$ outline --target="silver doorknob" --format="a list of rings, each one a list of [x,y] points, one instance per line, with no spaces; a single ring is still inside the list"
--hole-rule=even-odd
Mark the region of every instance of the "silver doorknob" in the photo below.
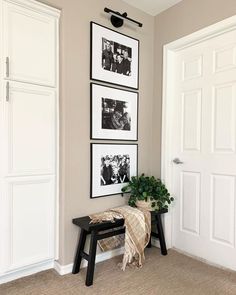
[[[182,160],[181,162],[179,158],[174,158],[173,161],[173,163],[178,164],[183,164]]]

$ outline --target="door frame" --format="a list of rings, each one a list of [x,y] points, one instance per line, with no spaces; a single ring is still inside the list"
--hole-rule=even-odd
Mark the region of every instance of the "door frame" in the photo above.
[[[173,194],[172,179],[173,181],[172,168],[172,155],[171,151],[172,143],[172,121],[174,110],[173,104],[174,94],[174,78],[173,69],[175,65],[175,56],[177,52],[194,45],[236,29],[236,15],[233,16],[202,29],[191,34],[176,40],[163,46],[163,76],[162,107],[162,127],[161,150],[161,177],[171,194]],[[165,213],[164,222],[164,226],[167,248],[173,247],[172,233],[173,231],[174,218],[173,211],[174,204],[167,215]]]

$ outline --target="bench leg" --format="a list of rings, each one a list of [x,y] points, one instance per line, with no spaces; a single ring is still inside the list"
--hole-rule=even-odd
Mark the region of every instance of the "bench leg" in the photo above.
[[[158,234],[160,243],[161,251],[162,255],[167,255],[167,251],[166,246],[164,234],[162,224],[161,216],[162,215],[158,214],[156,216],[156,221]]]
[[[91,233],[90,247],[89,252],[89,257],[87,270],[86,279],[86,286],[90,286],[93,284],[93,280],[95,264],[96,253],[97,243],[97,233],[93,231]]]
[[[74,274],[79,273],[80,269],[81,261],[82,260],[81,253],[84,249],[86,239],[87,235],[87,231],[86,231],[83,229],[81,229],[81,231],[80,236],[76,253],[75,257],[74,262],[72,273]]]

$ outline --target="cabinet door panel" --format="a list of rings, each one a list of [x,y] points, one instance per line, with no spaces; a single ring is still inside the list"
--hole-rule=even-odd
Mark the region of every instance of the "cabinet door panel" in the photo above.
[[[4,54],[6,59],[9,58],[9,66],[6,62],[6,78],[13,80],[51,86],[56,86],[56,67],[57,53],[56,46],[57,41],[56,36],[57,24],[55,19],[41,13],[37,13],[36,11],[18,6],[4,1],[4,8],[3,12],[4,20],[3,24],[4,32]]]
[[[55,112],[56,114],[56,104],[55,91],[51,89],[33,85],[27,85],[23,83],[9,82],[9,100],[6,104],[7,130],[7,142],[6,153],[8,154],[7,175],[19,176],[20,175],[50,174],[55,173],[55,155],[56,121]]]
[[[54,205],[55,201],[54,194],[54,177],[22,177],[24,178],[7,179],[7,193],[10,207],[9,230],[11,234],[8,239],[10,252],[8,263],[8,270],[15,269],[27,265],[53,258],[54,250],[54,226]]]

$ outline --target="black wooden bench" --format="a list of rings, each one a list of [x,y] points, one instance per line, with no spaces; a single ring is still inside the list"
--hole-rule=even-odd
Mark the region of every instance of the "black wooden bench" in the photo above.
[[[90,286],[93,284],[93,280],[95,264],[97,241],[103,239],[120,234],[125,233],[124,219],[118,219],[113,222],[105,222],[93,224],[90,224],[90,219],[89,215],[84,217],[76,218],[72,220],[73,223],[81,228],[78,245],[77,247],[72,273],[75,274],[79,273],[80,269],[81,263],[82,258],[88,261],[88,264],[86,278],[86,286]],[[151,212],[152,220],[152,224],[156,224],[157,233],[153,232],[152,231],[151,235],[159,239],[160,243],[161,253],[163,255],[167,255],[167,252],[165,240],[162,224],[161,217],[162,214],[169,211],[165,209],[158,212]],[[84,252],[84,248],[86,240],[87,234],[91,234],[90,244],[89,249],[89,254]],[[100,232],[109,229],[113,229],[112,231],[104,233]],[[151,248],[151,238],[147,247]]]

